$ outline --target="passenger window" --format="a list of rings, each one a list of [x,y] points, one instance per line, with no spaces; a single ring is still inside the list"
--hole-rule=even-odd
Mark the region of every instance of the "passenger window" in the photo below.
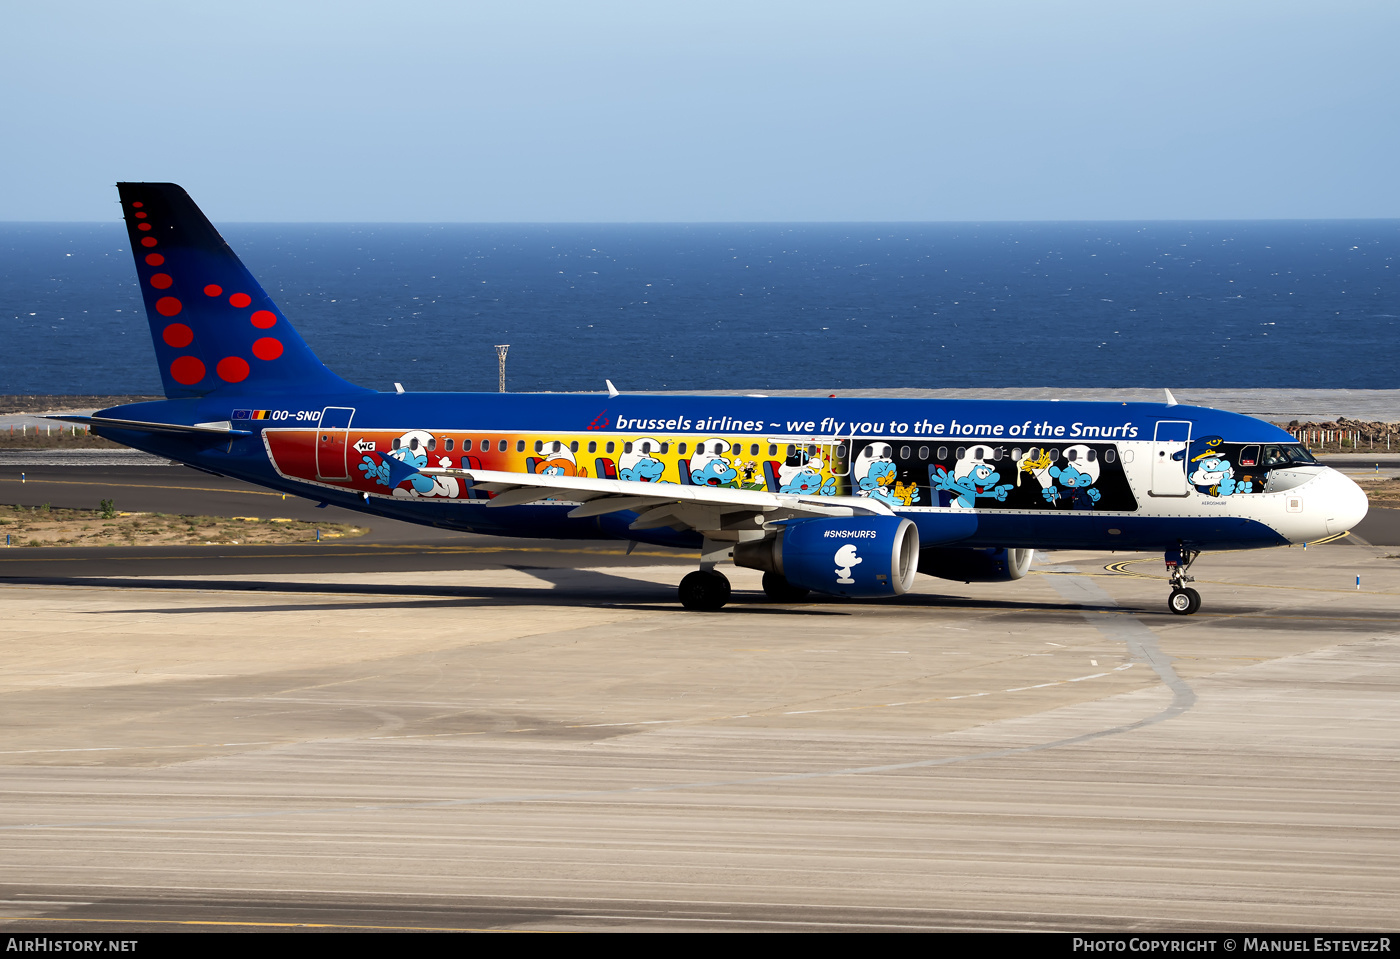
[[[681,443],[678,447],[678,453],[681,455],[685,455],[687,452],[687,443]]]
[[[910,459],[912,452],[910,446],[902,446],[900,452],[900,459]]]
[[[1104,451],[1103,457],[1105,462],[1112,463],[1117,459],[1115,448],[1109,448]]]
[[[524,452],[525,448],[525,440],[518,440],[516,446],[516,452]]]
[[[624,443],[623,452],[630,454],[633,450],[633,443],[629,441]]]
[[[1052,448],[1049,455],[1052,462],[1059,460],[1060,453],[1059,448]]]
[[[960,447],[956,449],[955,454],[957,459],[960,460],[964,459],[966,454],[966,448]]]
[[[445,451],[450,452],[454,450],[454,440],[451,438],[447,438],[444,445]]]
[[[597,449],[597,445],[596,441],[589,441],[587,449],[588,453],[596,453]]]
[[[1013,448],[1011,452],[1011,456],[1013,460],[1019,461],[1021,458],[1021,452],[1022,452],[1020,448]]]
[[[927,460],[929,453],[929,448],[925,446],[921,446],[918,452],[918,456],[920,460]]]
[[[1091,463],[1097,461],[1097,451],[1091,447],[1086,453],[1086,460]]]
[[[410,450],[415,451],[419,448],[419,441],[417,437],[410,438],[409,446]]]
[[[436,447],[436,438],[429,438],[426,447],[428,451],[434,451]]]
[[[670,444],[668,442],[664,442],[660,444],[659,454],[664,455],[668,453]]]
[[[976,459],[981,460],[985,458],[985,451],[982,447],[978,447],[974,449],[973,456]]]
[[[777,449],[776,445],[770,444],[768,448],[768,456],[772,457],[777,455]]]
[[[468,452],[472,450],[473,446],[473,441],[470,439],[464,439],[462,448],[464,452]]]
[[[392,449],[396,451],[401,448],[401,441],[399,438],[395,438],[392,442]]]
[[[937,451],[937,459],[942,460],[946,460],[948,455],[948,451],[946,447],[939,447]]]
[[[703,455],[705,451],[705,443],[697,443],[695,451],[697,455]]]
[[[615,451],[615,443],[612,441],[607,441],[605,449],[606,453],[611,454]]]
[[[499,441],[498,447],[498,451],[503,452],[507,451],[508,447],[508,441],[504,439]]]
[[[570,451],[575,453],[578,452],[579,445],[578,441],[572,441],[570,444]]]
[[[1066,453],[1066,459],[1072,463],[1078,461],[1078,450],[1071,448]]]
[[[786,455],[790,458],[794,456],[796,452],[796,449],[794,445],[789,444],[787,447]]]
[[[538,453],[542,452],[543,448],[543,441],[537,440],[534,445],[534,452]]]
[[[751,444],[750,451],[750,456],[758,456],[760,451],[759,445],[755,443],[756,444]]]
[[[556,452],[556,453],[561,451],[562,445],[560,441],[554,441],[552,445],[552,452]]]

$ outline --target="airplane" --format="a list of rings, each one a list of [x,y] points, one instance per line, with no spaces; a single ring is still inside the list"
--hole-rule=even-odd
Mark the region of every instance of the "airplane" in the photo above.
[[[85,423],[99,436],[199,469],[365,513],[454,530],[519,537],[606,538],[700,550],[699,568],[682,578],[678,599],[687,610],[716,611],[731,598],[721,562],[760,571],[767,596],[789,604],[815,593],[859,599],[896,597],[911,590],[917,572],[962,582],[1014,581],[1026,575],[1036,548],[1162,552],[1169,576],[1169,611],[1189,616],[1202,604],[1188,571],[1201,552],[1303,544],[1350,530],[1368,511],[1365,492],[1275,425],[1232,412],[1177,404],[1168,390],[1163,403],[677,396],[618,393],[594,394],[422,393],[376,391],[347,382],[321,362],[183,189],[171,183],[119,183],[119,192],[166,398],[58,418]]]

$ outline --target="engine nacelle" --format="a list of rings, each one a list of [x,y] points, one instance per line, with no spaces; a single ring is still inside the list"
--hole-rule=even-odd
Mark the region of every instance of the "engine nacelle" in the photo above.
[[[790,521],[782,524],[775,535],[760,541],[737,544],[733,561],[739,566],[778,573],[794,585],[822,593],[857,598],[875,598],[902,594],[912,587],[919,556],[918,528],[908,519],[888,516],[857,516]]]
[[[1034,555],[1034,549],[982,548],[946,548],[934,547],[921,551],[918,563],[918,572],[945,579],[966,582],[1000,582],[1020,579],[1027,573]]]

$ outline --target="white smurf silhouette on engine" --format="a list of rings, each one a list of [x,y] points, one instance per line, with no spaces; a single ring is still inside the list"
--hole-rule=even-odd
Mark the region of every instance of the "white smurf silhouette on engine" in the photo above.
[[[838,567],[835,571],[838,576],[837,583],[845,585],[853,584],[854,580],[851,576],[852,568],[864,561],[858,556],[856,547],[850,543],[838,549],[834,557],[834,562]]]

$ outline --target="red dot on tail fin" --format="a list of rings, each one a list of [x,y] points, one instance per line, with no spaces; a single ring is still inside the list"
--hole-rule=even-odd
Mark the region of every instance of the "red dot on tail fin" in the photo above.
[[[219,361],[216,370],[220,378],[227,382],[234,383],[241,382],[249,375],[250,367],[246,360],[240,357],[230,356]]]
[[[254,311],[250,318],[253,325],[258,328],[265,329],[272,327],[277,321],[276,315],[270,311],[264,310]]]
[[[204,292],[207,296],[214,297],[220,296],[223,292],[222,287],[216,284],[209,284],[204,287]]]
[[[283,345],[279,340],[273,337],[263,337],[256,340],[252,346],[252,351],[255,357],[262,360],[269,361],[279,358],[283,352]]]
[[[163,297],[156,301],[157,312],[164,316],[172,317],[181,312],[182,304],[180,300],[174,297]]]
[[[133,215],[139,219],[146,219],[148,215],[144,212],[138,212]]]
[[[153,237],[144,237],[141,241],[142,245],[148,247],[152,247],[156,246],[158,241]]]
[[[193,330],[188,326],[181,323],[169,324],[163,331],[162,336],[165,343],[172,347],[181,348],[188,346],[193,341]]]
[[[162,255],[154,253],[146,254],[145,261],[149,266],[159,266],[164,263],[165,259]]]
[[[131,204],[134,208],[141,208],[145,205],[140,201],[136,201]]]
[[[151,224],[142,222],[137,224],[137,229],[144,231],[148,231],[152,229]]]
[[[251,305],[251,297],[245,293],[235,293],[228,299],[231,305],[238,308],[243,308]]]
[[[170,368],[171,376],[175,381],[184,385],[192,385],[202,380],[205,375],[205,366],[200,360],[192,356],[182,356],[173,361]]]
[[[158,273],[151,276],[150,283],[155,289],[168,289],[173,283],[173,279],[169,274],[163,273]]]

